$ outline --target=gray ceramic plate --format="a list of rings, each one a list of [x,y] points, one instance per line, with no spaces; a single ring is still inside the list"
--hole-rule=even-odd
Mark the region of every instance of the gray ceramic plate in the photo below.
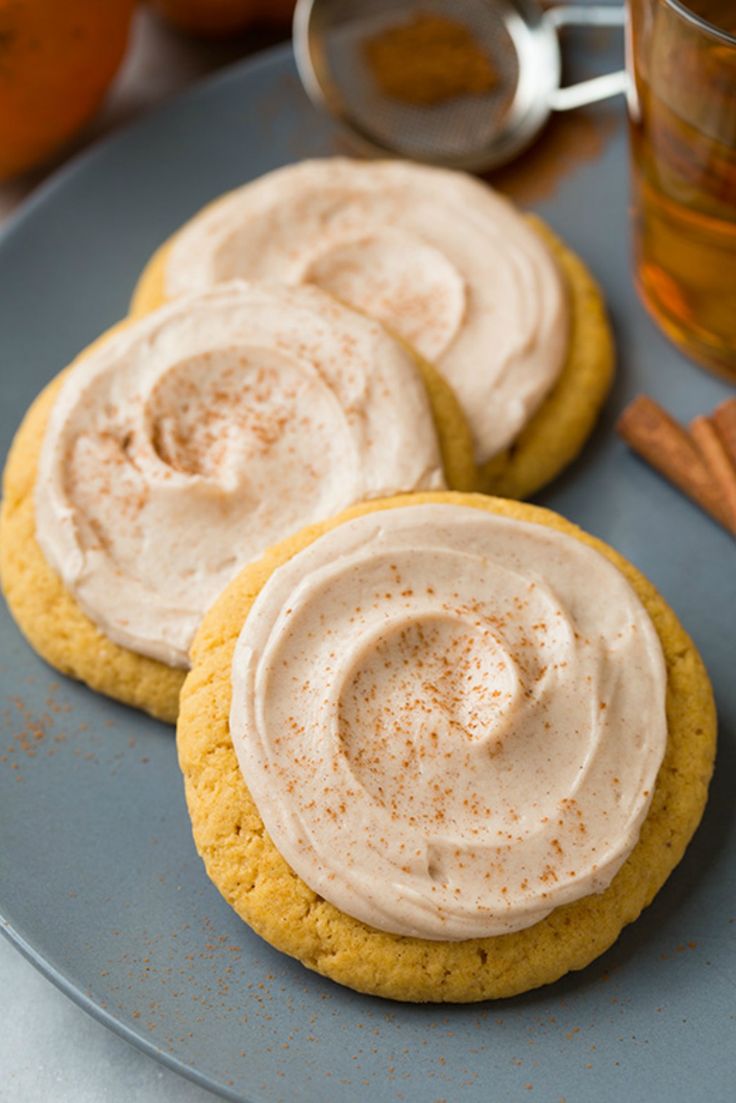
[[[2,735],[0,745],[0,910],[5,931],[48,976],[94,1015],[158,1058],[232,1099],[255,1101],[554,1100],[731,1101],[736,1080],[736,893],[733,793],[736,692],[733,633],[736,567],[731,540],[629,454],[610,431],[615,413],[639,389],[655,394],[681,419],[711,408],[727,390],[682,360],[655,331],[634,297],[627,261],[626,158],[622,111],[618,106],[593,131],[580,119],[502,182],[518,192],[548,190],[537,207],[598,273],[608,297],[621,351],[619,378],[605,420],[580,460],[542,499],[619,548],[658,584],[702,650],[716,686],[722,721],[719,763],[705,820],[684,862],[650,909],[597,964],[547,989],[503,1003],[462,1007],[411,1007],[364,998],[338,988],[271,950],[242,925],[207,880],[191,841],[171,730],[57,677],[27,648],[4,609],[0,613]],[[180,98],[72,165],[36,196],[0,243],[1,426],[3,452],[30,399],[80,348],[123,313],[137,273],[158,242],[213,195],[283,163],[339,148],[334,131],[306,104],[285,49],[239,67]],[[592,156],[556,183],[549,177],[587,149]]]

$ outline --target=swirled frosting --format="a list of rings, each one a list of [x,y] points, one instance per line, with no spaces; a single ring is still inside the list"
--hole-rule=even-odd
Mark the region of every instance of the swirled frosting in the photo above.
[[[168,298],[238,276],[318,285],[341,300],[382,321],[438,367],[455,390],[474,433],[477,462],[483,462],[512,442],[548,393],[562,368],[568,344],[566,297],[558,269],[546,245],[511,204],[483,184],[463,174],[401,162],[364,162],[332,158],[304,162],[278,170],[225,196],[198,215],[175,236],[165,268],[165,291]]]
[[[289,533],[358,501],[403,489],[443,485],[439,452],[428,400],[411,355],[376,323],[339,304],[317,288],[266,287],[235,282],[178,301],[121,329],[86,353],[69,371],[53,408],[43,442],[36,488],[36,535],[44,554],[86,613],[117,643],[171,665],[187,666],[190,642],[203,613],[239,568]]]
[[[372,926],[404,935],[453,940],[500,934],[533,925],[557,906],[606,888],[633,847],[648,808],[666,742],[664,659],[653,624],[625,577],[596,550],[548,526],[512,520],[472,507],[435,503],[401,507],[361,516],[330,531],[275,571],[253,605],[237,642],[232,669],[231,735],[243,775],[276,848],[307,884],[338,908]]]

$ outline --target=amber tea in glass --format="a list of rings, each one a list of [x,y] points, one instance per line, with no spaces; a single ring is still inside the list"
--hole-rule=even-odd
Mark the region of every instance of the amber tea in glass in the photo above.
[[[663,329],[688,354],[736,383],[736,0],[629,0],[628,61],[632,79],[630,98],[631,163],[635,278],[643,301]]]

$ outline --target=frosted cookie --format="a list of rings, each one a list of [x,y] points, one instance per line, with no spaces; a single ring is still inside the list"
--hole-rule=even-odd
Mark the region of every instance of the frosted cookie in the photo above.
[[[539,219],[524,217],[511,203],[480,182],[464,174],[397,161],[367,162],[335,158],[307,161],[272,172],[208,205],[160,248],[142,274],[131,308],[137,314],[179,295],[237,276],[313,284],[381,321],[439,369],[456,393],[473,431],[478,490],[524,498],[550,480],[577,455],[590,432],[609,387],[613,369],[613,346],[600,291],[584,265]]]
[[[604,951],[652,899],[682,855],[704,809],[715,748],[715,714],[709,681],[695,648],[655,589],[617,553],[552,512],[510,501],[436,492],[359,505],[276,546],[232,582],[205,618],[192,647],[193,666],[182,691],[177,743],[195,841],[210,877],[239,915],[270,943],[332,979],[363,992],[410,1001],[466,1001],[515,995],[583,967]]]
[[[14,617],[33,646],[48,662],[96,689],[168,720],[175,719],[191,641],[203,613],[240,568],[284,536],[359,501],[392,491],[444,486],[441,450],[445,451],[449,481],[472,469],[469,434],[446,386],[427,369],[428,391],[414,357],[378,324],[343,306],[316,288],[250,286],[238,281],[185,297],[143,318],[123,324],[85,351],[36,401],[19,430],[6,467],[0,534],[2,586]],[[436,430],[431,412],[439,394]]]

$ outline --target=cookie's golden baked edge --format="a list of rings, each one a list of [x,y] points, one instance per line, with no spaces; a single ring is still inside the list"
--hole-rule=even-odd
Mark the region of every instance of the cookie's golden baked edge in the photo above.
[[[715,712],[709,680],[696,650],[675,616],[650,583],[619,554],[550,511],[515,502],[442,492],[398,497],[354,507],[337,518],[310,528],[271,549],[262,559],[242,572],[220,597],[203,622],[193,645],[193,666],[182,691],[177,743],[195,842],[210,877],[234,909],[266,940],[314,970],[359,991],[405,1001],[462,1002],[511,996],[553,981],[570,970],[583,968],[613,944],[623,926],[636,919],[678,863],[703,813],[715,750]],[[453,502],[551,526],[596,548],[623,572],[648,610],[661,641],[667,666],[668,745],[651,806],[637,845],[606,891],[559,908],[532,928],[499,937],[458,942],[435,942],[379,932],[344,914],[310,890],[287,865],[270,840],[242,778],[229,736],[230,670],[234,645],[251,603],[273,570],[330,528],[366,512],[427,502]]]
[[[130,317],[138,317],[148,313],[167,302],[165,274],[169,252],[179,231],[175,231],[155,251],[146,263],[137,281],[132,294],[128,312]],[[225,203],[239,189],[235,188],[222,194],[206,204],[196,212],[193,218],[199,217]]]
[[[142,316],[165,304],[167,300],[165,289],[165,271],[169,253],[173,239],[168,239],[154,253],[147,262],[135,286],[129,308],[129,317],[133,318]]]
[[[51,665],[63,673],[83,682],[96,691],[145,711],[159,719],[173,724],[177,718],[179,693],[185,673],[115,644],[87,617],[44,556],[36,539],[34,491],[42,442],[52,407],[66,372],[62,373],[47,385],[28,410],[17,432],[9,453],[3,478],[3,496],[0,511],[0,584],[15,622],[32,647]],[[123,322],[111,329],[89,348],[95,347],[127,323]]]

